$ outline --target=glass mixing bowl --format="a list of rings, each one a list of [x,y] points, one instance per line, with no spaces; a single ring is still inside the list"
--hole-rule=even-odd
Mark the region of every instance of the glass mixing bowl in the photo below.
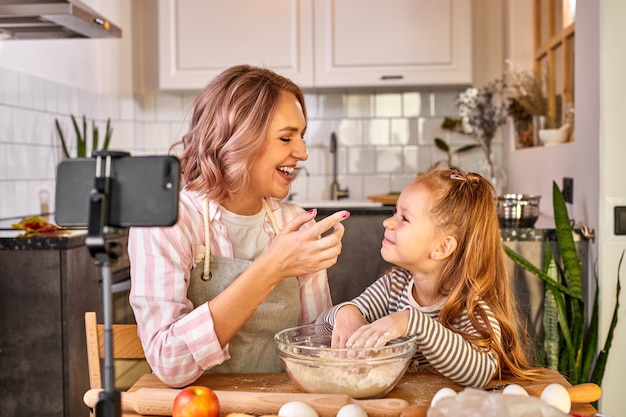
[[[375,348],[331,348],[331,331],[325,325],[308,325],[286,329],[277,333],[275,337],[280,358],[287,373],[300,390],[311,393],[345,394],[357,399],[382,397],[394,388],[406,371],[410,362],[416,351],[416,337],[405,337],[392,340],[386,346]]]

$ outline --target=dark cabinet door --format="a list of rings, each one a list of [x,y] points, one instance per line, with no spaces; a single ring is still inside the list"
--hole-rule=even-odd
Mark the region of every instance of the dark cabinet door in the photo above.
[[[0,250],[0,405],[0,417],[87,417],[90,411],[83,402],[82,397],[89,387],[84,326],[84,312],[94,311],[101,316],[101,273],[85,245],[65,249],[37,250]]]
[[[0,396],[2,405],[0,411],[0,416],[64,416],[64,363],[61,294],[60,259],[58,251],[0,251],[0,286]]]

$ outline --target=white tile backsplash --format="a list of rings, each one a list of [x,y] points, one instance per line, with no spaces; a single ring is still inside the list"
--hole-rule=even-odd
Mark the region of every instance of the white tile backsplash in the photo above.
[[[408,118],[413,117],[417,117],[423,114],[422,105],[422,94],[419,92],[407,92],[402,94],[403,104],[403,116]]]
[[[391,119],[390,124],[391,133],[390,140],[391,145],[407,145],[412,143],[415,144],[417,143],[417,135],[412,136],[412,132],[410,128],[410,125],[413,119],[405,118],[400,118],[398,119]]]
[[[331,119],[333,118],[338,119],[345,117],[346,113],[346,109],[344,105],[344,95],[340,93],[321,93],[318,97],[318,110],[320,118]]]
[[[401,117],[403,112],[402,103],[402,95],[395,93],[393,94],[375,94],[375,116],[380,118],[383,117],[393,118],[394,117]]]
[[[377,118],[377,119],[364,120],[363,144],[368,145],[386,146],[390,144],[390,120],[388,119]]]
[[[346,117],[351,118],[369,118],[374,116],[374,109],[373,96],[370,94],[349,94],[346,96],[345,103],[346,107],[345,111]]]
[[[383,148],[378,148],[376,151],[376,172],[381,173],[402,173],[402,162],[403,158],[402,153],[402,147],[396,146],[390,146]]]
[[[362,144],[363,119],[342,119],[338,124],[336,131],[338,146],[343,147],[347,147],[358,146]]]
[[[91,132],[91,120],[95,120],[103,134],[107,117],[111,117],[113,129],[111,149],[127,151],[133,155],[166,154],[173,142],[181,138],[188,126],[191,106],[198,92],[168,92],[144,94],[101,94],[72,87],[0,67],[0,218],[29,214],[40,209],[39,193],[43,188],[53,195],[50,203],[52,210],[56,167],[61,158],[61,149],[54,125],[55,117],[60,120],[74,149],[74,136],[70,118],[71,113],[79,119],[86,115]],[[332,176],[332,158],[329,152],[330,134],[336,132],[338,140],[338,178],[341,188],[350,188],[350,199],[365,199],[367,195],[399,191],[414,178],[418,171],[426,169],[436,160],[446,156],[433,146],[433,137],[443,134],[453,144],[467,143],[469,138],[442,131],[440,125],[443,117],[457,113],[454,104],[458,89],[452,87],[432,89],[407,89],[403,91],[345,91],[341,90],[307,91],[305,98],[308,111],[308,128],[305,136],[310,158],[302,165],[306,168],[291,186],[295,201],[329,199]],[[463,156],[460,161],[465,169],[471,169],[480,163],[480,153]],[[501,140],[494,143],[494,161],[501,157]]]
[[[348,172],[351,174],[372,174],[376,173],[376,149],[372,147],[357,147],[349,149],[348,158]]]

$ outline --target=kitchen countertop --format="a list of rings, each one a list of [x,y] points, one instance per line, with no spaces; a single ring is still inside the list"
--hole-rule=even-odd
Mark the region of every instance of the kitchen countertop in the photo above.
[[[276,393],[301,393],[285,372],[274,374],[203,374],[193,385],[207,386],[216,391],[234,391]],[[409,415],[415,416],[420,415],[425,416],[427,407],[435,393],[443,387],[449,387],[456,391],[462,391],[463,387],[449,379],[438,374],[430,372],[420,372],[416,373],[406,373],[396,387],[384,397],[401,399],[407,401],[410,405],[421,406]],[[571,387],[564,377],[555,371],[545,369],[543,374],[538,380],[531,382],[513,378],[491,381],[487,386],[503,385],[509,383],[514,383],[524,386],[531,395],[538,396],[546,385],[552,383],[558,383],[566,387]],[[135,392],[141,389],[150,388],[169,389],[154,374],[146,374],[139,379],[128,392]],[[595,414],[596,410],[588,403],[577,403],[573,402],[571,412],[580,415],[590,416]],[[221,410],[225,412],[241,412],[252,411],[270,414],[279,410],[268,410],[269,403],[265,404],[260,400],[254,405],[258,410]],[[139,415],[128,407],[123,407],[122,417],[133,417]],[[502,395],[496,393],[492,395]]]
[[[24,232],[20,230],[0,230],[0,250],[53,250],[70,249],[84,245],[87,234],[86,229],[68,229],[61,235],[33,235],[25,237],[20,237]],[[503,228],[501,231],[503,241],[506,242],[534,241],[539,242],[547,240],[556,241],[555,229],[517,228]],[[354,215],[393,214],[393,210],[384,206],[378,207],[347,209]],[[318,209],[318,215],[324,216],[334,213],[336,209]],[[582,240],[584,239],[580,233],[576,230],[575,240]],[[118,232],[117,236],[123,235],[123,232]]]
[[[87,229],[78,227],[66,228],[54,232],[36,233],[25,236],[25,230],[12,229],[12,224],[18,223],[21,218],[12,218],[0,220],[0,250],[64,250],[84,246],[87,235]],[[107,231],[106,239],[122,237],[127,233],[125,229],[112,229]],[[43,218],[52,224],[55,220],[51,217]]]

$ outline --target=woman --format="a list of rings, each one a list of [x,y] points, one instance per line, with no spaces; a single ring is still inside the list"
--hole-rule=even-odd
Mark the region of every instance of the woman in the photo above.
[[[282,372],[272,336],[281,329],[313,322],[320,313],[332,305],[325,270],[338,260],[344,228],[339,222],[350,215],[342,210],[316,223],[314,209],[306,212],[300,207],[283,201],[299,168],[298,163],[308,158],[303,138],[306,127],[306,110],[302,91],[291,81],[269,70],[242,65],[229,68],[208,84],[195,100],[189,130],[182,138],[181,174],[184,187],[180,194],[178,222],[172,227],[131,229],[129,239],[132,285],[130,299],[147,359],[155,374],[166,384],[176,387],[193,383],[203,372]],[[332,228],[333,232],[321,237],[322,233]]]

